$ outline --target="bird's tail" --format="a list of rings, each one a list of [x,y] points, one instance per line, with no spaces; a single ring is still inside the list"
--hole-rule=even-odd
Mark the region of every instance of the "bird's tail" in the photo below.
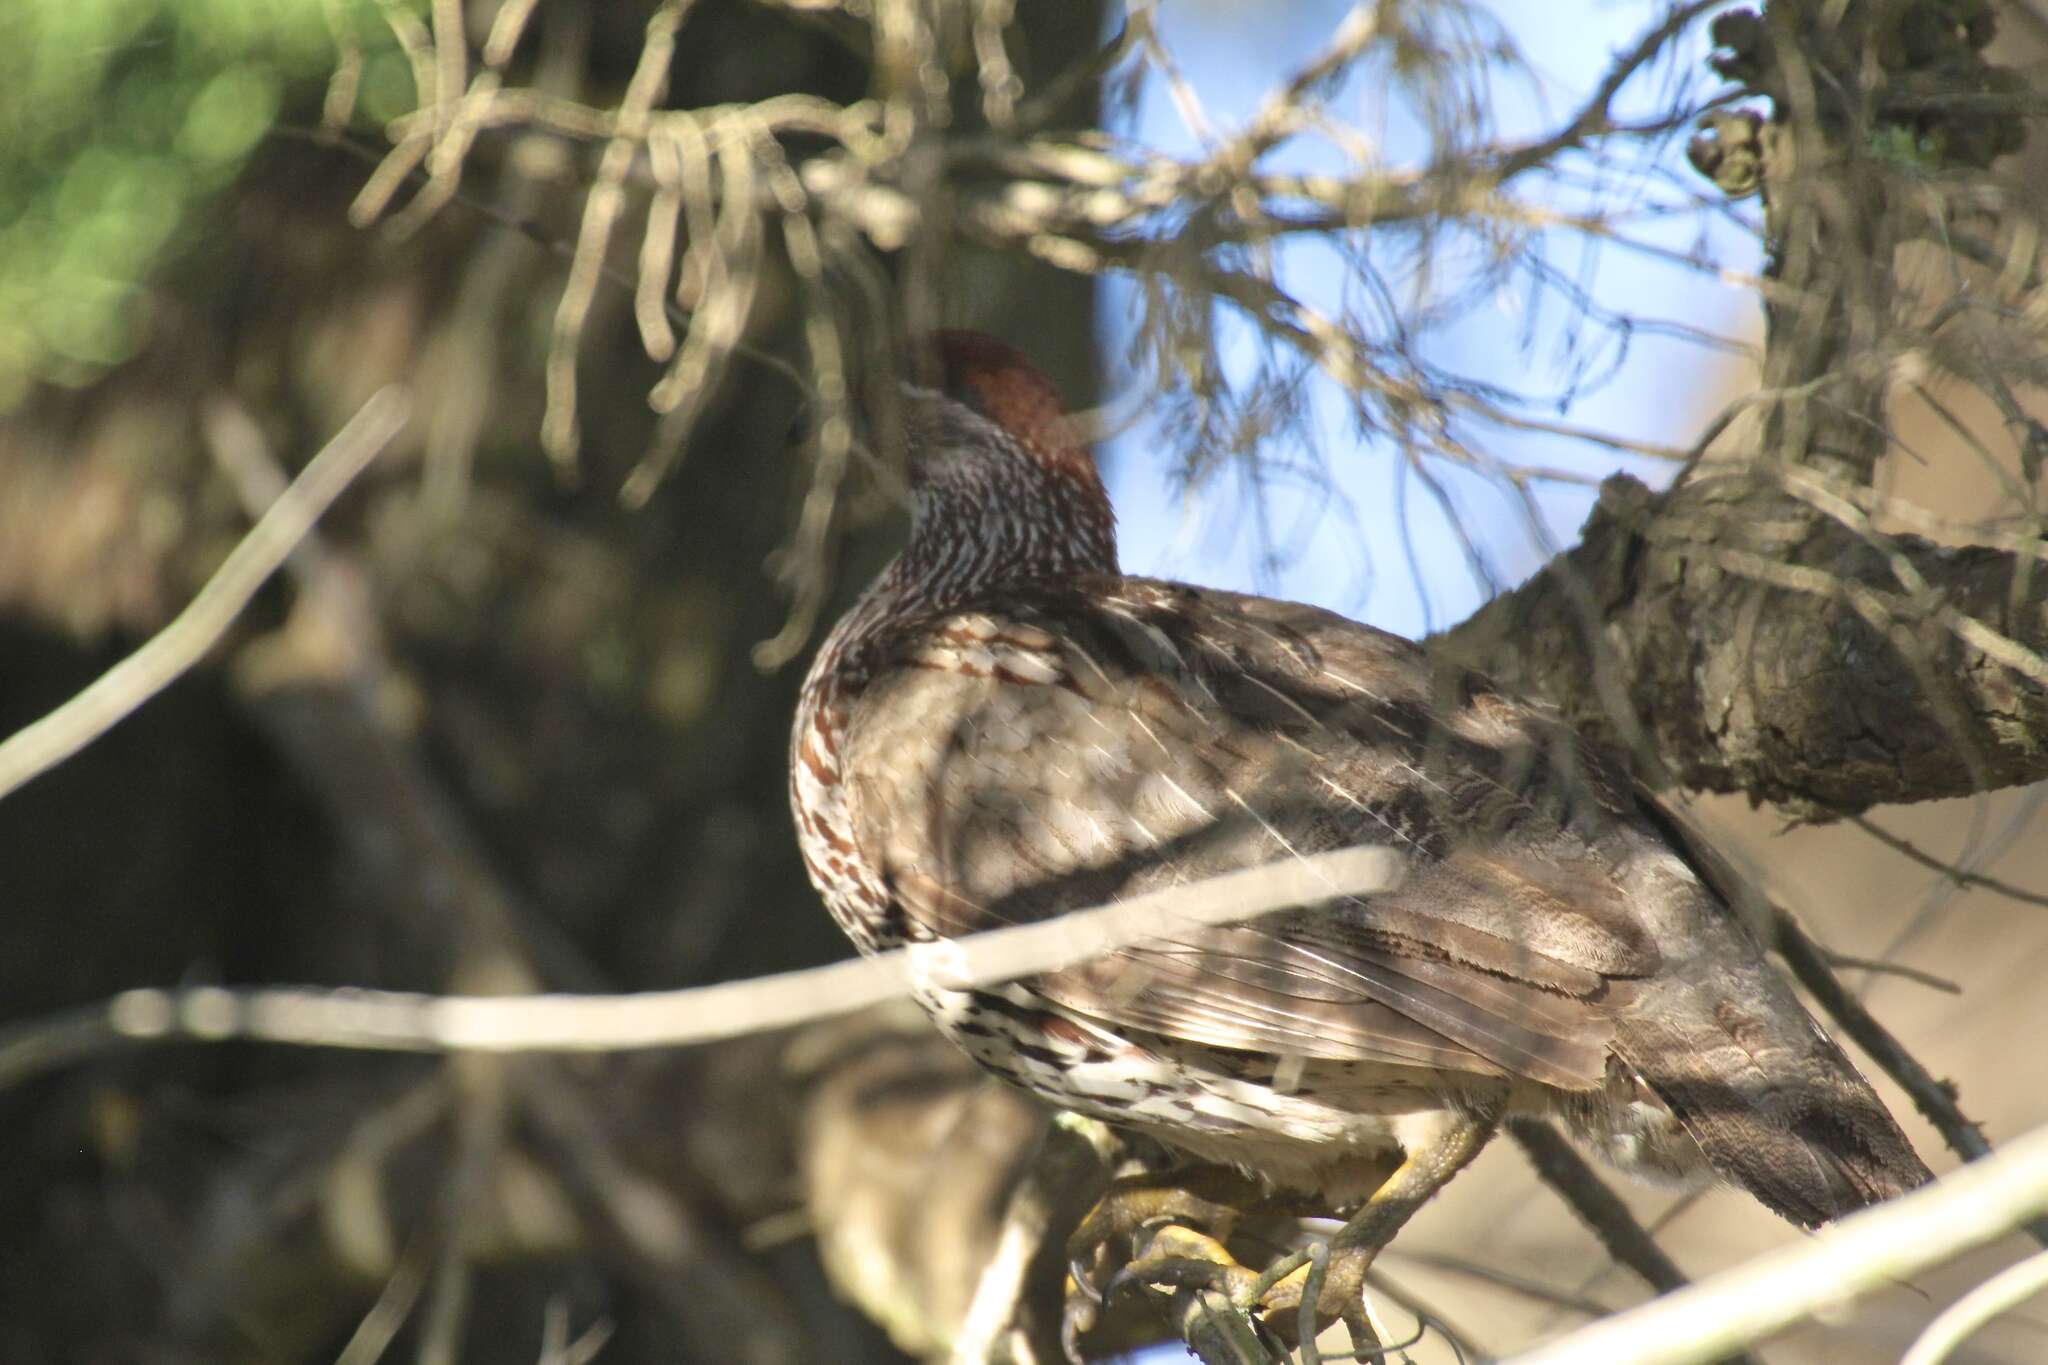
[[[1845,1053],[1807,1012],[1728,906],[1695,882],[1664,897],[1659,913],[1688,921],[1681,934],[1659,933],[1666,950],[1665,971],[1641,983],[1618,1022],[1615,1050],[1674,1113],[1717,1171],[1784,1217],[1810,1228],[1910,1190],[1932,1177],[1878,1096]],[[1674,961],[1671,944],[1685,944]]]

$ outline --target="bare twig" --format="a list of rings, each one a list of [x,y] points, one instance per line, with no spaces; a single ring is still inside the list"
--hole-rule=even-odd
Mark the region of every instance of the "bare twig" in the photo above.
[[[1905,964],[1872,957],[1844,953],[1831,949],[1825,949],[1824,954],[1829,967],[1840,970],[1857,970],[1908,981],[1948,995],[1961,995],[1964,991],[1960,984],[1947,978]]]
[[[1619,1264],[1625,1265],[1654,1290],[1666,1294],[1691,1283],[1586,1161],[1548,1123],[1534,1119],[1514,1119],[1508,1125],[1510,1133],[1545,1183],[1561,1196]],[[1726,1358],[1726,1365],[1756,1365],[1751,1355],[1737,1351]]]
[[[491,67],[501,67],[509,60],[529,22],[537,0],[504,0],[493,19],[481,53],[484,64]]]
[[[599,1319],[572,1341],[569,1337],[569,1310],[566,1301],[558,1297],[549,1302],[543,1323],[543,1347],[537,1365],[590,1365],[597,1360],[614,1332],[609,1321]]]
[[[1980,1128],[1958,1111],[1951,1088],[1934,1078],[1842,984],[1832,970],[1826,951],[1807,935],[1794,916],[1774,906],[1775,946],[1797,979],[1821,1006],[1878,1065],[1904,1088],[1957,1154],[1970,1161],[1982,1157],[1991,1149]]]
[[[1942,1365],[1964,1341],[1985,1323],[2048,1288],[2048,1251],[2038,1253],[1984,1282],[1941,1313],[1917,1338],[1901,1360],[1899,1365]]]
[[[1634,1217],[1578,1153],[1547,1123],[1537,1119],[1514,1119],[1508,1124],[1509,1132],[1540,1177],[1561,1196],[1619,1264],[1624,1265],[1653,1289],[1666,1293],[1690,1282],[1636,1221]]]
[[[1902,1279],[2004,1235],[2048,1209],[2048,1128],[2012,1140],[1997,1152],[1948,1175],[1924,1189],[1850,1216],[1802,1241],[1511,1358],[1502,1365],[1696,1365],[1762,1339],[1825,1306]]]
[[[1922,1114],[1934,1125],[1952,1149],[1969,1161],[1984,1159],[1992,1149],[1980,1128],[1960,1111],[1952,1085],[1936,1079],[1842,984],[1831,969],[1822,950],[1788,912],[1775,911],[1776,946],[1798,980],[1886,1074],[1904,1088]],[[2023,1224],[2042,1245],[2048,1246],[2048,1219]]]
[[[644,1293],[690,1330],[692,1339],[722,1343],[723,1358],[750,1365],[806,1359],[804,1336],[785,1290],[763,1266],[741,1255],[699,1212],[626,1158],[613,1136],[609,1105],[595,1101],[593,1092],[575,1083],[564,1068],[541,1059],[526,1059],[510,1075],[526,1126],[537,1135],[594,1235],[608,1247]]]
[[[1386,1266],[1410,1263],[1473,1279],[1542,1305],[1591,1319],[1602,1318],[1615,1309],[1611,1305],[1578,1292],[1462,1256],[1424,1251],[1402,1251],[1391,1248],[1375,1260],[1375,1272]],[[1367,1286],[1375,1286],[1379,1283],[1374,1274],[1368,1274]]]
[[[84,748],[196,664],[222,637],[259,588],[282,563],[323,512],[398,433],[406,421],[410,403],[402,391],[389,387],[372,396],[240,541],[188,606],[138,649],[49,714],[0,742],[0,798]]]
[[[547,406],[542,425],[542,443],[551,458],[566,471],[575,461],[579,437],[575,367],[581,339],[609,247],[612,230],[625,205],[624,184],[637,152],[646,139],[651,108],[666,89],[675,35],[694,0],[665,0],[648,20],[641,54],[623,100],[615,115],[616,131],[605,148],[596,181],[588,192],[568,281],[558,303],[546,367]]]
[[[1611,107],[1620,90],[1647,64],[1657,57],[1684,29],[1717,4],[1719,0],[1692,0],[1669,6],[1662,18],[1641,36],[1633,47],[1616,55],[1595,91],[1565,125],[1544,139],[1517,150],[1502,161],[1499,172],[1504,178],[1549,162],[1560,152],[1612,130]]]
[[[1964,868],[1923,851],[1910,842],[1889,832],[1865,816],[1852,817],[1852,823],[1888,848],[1937,873],[1958,887],[1978,887],[2021,903],[2048,908],[2048,894],[2033,892],[1993,877]]]
[[[1186,1348],[1206,1365],[1280,1365],[1256,1333],[1246,1315],[1234,1307],[1226,1295],[1213,1289],[1181,1288],[1173,1294],[1173,1317]]]
[[[1478,1338],[1467,1329],[1445,1317],[1441,1310],[1380,1270],[1377,1265],[1367,1272],[1366,1285],[1416,1318],[1418,1324],[1412,1341],[1389,1349],[1394,1350],[1419,1341],[1432,1332],[1441,1337],[1452,1354],[1455,1365],[1464,1365],[1485,1355],[1475,1344]],[[1363,1357],[1366,1361],[1393,1360],[1396,1365],[1413,1365],[1404,1355],[1389,1356]],[[1369,1314],[1375,1312],[1372,1299],[1368,1297],[1366,1307]],[[1516,1288],[1503,1282],[1504,1287]]]
[[[1049,1127],[1035,1158],[1009,1197],[994,1252],[984,1266],[951,1351],[951,1365],[983,1365],[993,1358],[997,1345],[1020,1329],[1018,1321],[1030,1269],[1048,1236],[1071,1228],[1108,1183],[1107,1129],[1093,1124],[1099,1135],[1089,1131],[1089,1121],[1069,1121]]]
[[[286,628],[252,647],[241,674],[250,706],[332,809],[335,826],[376,851],[364,860],[403,928],[453,964],[451,978],[460,989],[532,990],[542,978],[592,982],[594,970],[546,933],[474,840],[452,804],[372,701],[382,686],[383,653],[375,619],[355,606],[364,574],[341,553],[309,535],[293,557],[303,590]],[[730,1343],[752,1334],[732,1358],[767,1362],[803,1354],[783,1299],[673,1193],[630,1171],[605,1120],[616,1106],[591,1104],[546,1059],[463,1056],[443,1071],[458,1141],[447,1172],[417,1359],[425,1365],[457,1359],[470,1297],[472,1246],[457,1233],[482,1193],[513,1121],[554,1139],[552,1150],[568,1188],[581,1195],[586,1226],[696,1339]],[[252,423],[223,421],[214,446],[248,501],[263,502],[279,478]]]
[[[461,1102],[455,1105],[453,1158],[442,1173],[435,1210],[439,1251],[422,1316],[416,1365],[457,1365],[463,1354],[461,1347],[474,1276],[471,1252],[462,1231],[484,1197],[491,1172],[504,1148],[508,1112],[504,1058],[471,1058],[456,1059],[448,1068]]]
[[[381,1360],[412,1310],[428,1279],[432,1260],[428,1241],[417,1237],[407,1248],[386,1280],[370,1310],[363,1317],[336,1360],[336,1365],[374,1365]]]
[[[179,1037],[201,1040],[239,1039],[314,1046],[407,1051],[595,1051],[692,1045],[810,1022],[932,987],[953,990],[1053,970],[1124,946],[1203,925],[1225,923],[1304,903],[1387,890],[1400,882],[1402,857],[1385,848],[1350,848],[1269,864],[1035,923],[892,951],[875,957],[713,986],[632,995],[469,997],[365,990],[154,988],[126,992],[104,1005],[0,1032],[0,1090],[102,1044]]]

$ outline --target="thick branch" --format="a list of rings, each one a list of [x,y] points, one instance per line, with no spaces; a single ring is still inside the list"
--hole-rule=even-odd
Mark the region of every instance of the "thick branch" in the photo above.
[[[1437,642],[1450,653],[1514,686],[1549,698],[1583,729],[1655,757],[1643,766],[1660,780],[1777,803],[1809,816],[1835,818],[1879,804],[1951,797],[2048,779],[2048,580],[2039,543],[1951,548],[1917,537],[1879,535],[1845,489],[1807,470],[1763,466],[1692,479],[1660,498],[1626,476],[1609,480],[1578,544],[1517,591],[1497,599]]]

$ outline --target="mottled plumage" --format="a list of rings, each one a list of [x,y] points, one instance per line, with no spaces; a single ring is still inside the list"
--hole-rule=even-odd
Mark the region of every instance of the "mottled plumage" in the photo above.
[[[908,423],[914,520],[909,547],[832,634],[807,681],[793,742],[792,795],[807,864],[836,919],[865,952],[1024,921],[1299,854],[1370,843],[1412,854],[1407,880],[1393,893],[1332,899],[1237,925],[1189,931],[1162,922],[1159,939],[1053,975],[923,1001],[941,1027],[981,1062],[1054,1103],[1151,1132],[1177,1147],[1340,1202],[1369,1192],[1367,1155],[1421,1148],[1468,1111],[1548,1113],[1624,1167],[1677,1175],[1706,1164],[1806,1226],[1910,1188],[1928,1174],[1873,1092],[1782,982],[1659,814],[1618,771],[1542,709],[1434,662],[1415,644],[1308,606],[1119,575],[1108,503],[1087,453],[1060,439],[1058,399],[1044,377],[999,342],[949,333],[945,395],[912,390]]]

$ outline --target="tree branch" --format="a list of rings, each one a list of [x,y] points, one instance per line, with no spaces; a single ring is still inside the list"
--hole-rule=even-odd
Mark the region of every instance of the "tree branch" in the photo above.
[[[1549,1123],[1537,1118],[1515,1118],[1509,1121],[1507,1130],[1540,1177],[1561,1195],[1616,1262],[1628,1268],[1654,1290],[1667,1293],[1690,1282],[1579,1153]]]
[[[1690,479],[1660,497],[1625,475],[1608,480],[1577,546],[1434,642],[1442,650],[1514,687],[1552,699],[1572,724],[1615,743],[1640,736],[1662,765],[1661,779],[1690,788],[1745,794],[1820,820],[1856,814],[1874,805],[1953,797],[2048,779],[2048,575],[2028,571],[2045,550],[2036,539],[1958,548],[1915,537],[1881,535],[1835,481],[1810,470],[1762,465]],[[1617,697],[1626,697],[1635,714],[1614,714]]]

